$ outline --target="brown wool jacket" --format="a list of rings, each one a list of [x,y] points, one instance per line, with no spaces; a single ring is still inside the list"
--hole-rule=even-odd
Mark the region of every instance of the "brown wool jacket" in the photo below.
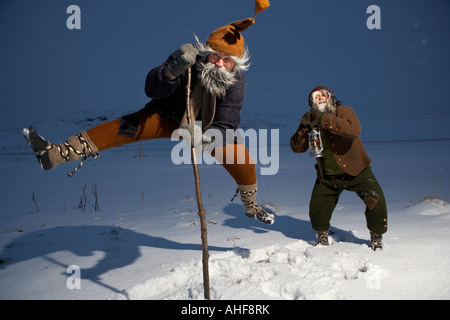
[[[330,134],[330,146],[334,157],[339,166],[348,174],[352,176],[356,176],[362,171],[368,167],[371,161],[365,150],[362,142],[360,138],[361,126],[359,121],[355,113],[350,107],[344,106],[338,106],[334,113],[324,113],[320,125],[322,130],[328,130]],[[308,129],[300,125],[296,132],[291,138],[290,143],[292,151],[296,153],[302,153],[307,151],[309,147]],[[310,112],[308,112],[302,117],[310,117]]]

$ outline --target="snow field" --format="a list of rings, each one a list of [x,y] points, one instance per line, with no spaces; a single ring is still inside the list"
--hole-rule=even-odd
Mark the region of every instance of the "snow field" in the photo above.
[[[290,300],[307,299],[339,299],[339,289],[346,281],[353,281],[366,282],[367,286],[375,289],[381,272],[377,266],[369,264],[366,259],[345,253],[333,253],[322,256],[315,256],[313,247],[304,241],[299,241],[289,245],[283,246],[275,245],[250,252],[239,248],[229,252],[211,255],[209,262],[210,276],[213,284],[211,298],[218,300],[233,300],[238,296],[244,299],[256,300],[273,299],[286,299]],[[202,267],[201,262],[192,262],[173,269],[168,275],[147,281],[146,283],[134,286],[125,296],[130,299],[203,299],[203,291]]]
[[[448,233],[450,228],[450,192],[448,162],[450,144],[448,140],[430,141],[382,142],[365,143],[366,148],[373,161],[372,168],[385,193],[389,212],[389,228],[384,237],[385,249],[374,253],[369,247],[369,233],[365,226],[364,205],[354,193],[343,192],[332,219],[331,247],[315,246],[315,235],[309,224],[308,203],[315,177],[312,160],[306,155],[293,154],[287,145],[280,145],[280,171],[274,176],[258,176],[258,201],[276,213],[276,223],[269,226],[244,216],[241,201],[229,202],[235,191],[235,183],[221,166],[201,166],[200,171],[203,201],[207,213],[211,298],[220,300],[317,299],[450,299],[450,286]],[[71,163],[48,172],[42,172],[33,154],[21,152],[22,148],[6,148],[0,156],[0,175],[2,180],[0,228],[0,299],[203,299],[200,229],[194,195],[193,173],[190,165],[175,166],[170,161],[170,141],[141,143],[142,159],[135,145],[104,152],[98,160],[89,159],[72,179],[65,176],[77,164]],[[70,289],[66,286],[70,275],[66,268],[77,265],[81,272],[81,289]],[[15,137],[9,129],[2,133],[9,144],[23,143],[19,128]],[[98,186],[100,211],[94,211],[93,185]],[[86,185],[86,211],[81,211],[77,206]]]

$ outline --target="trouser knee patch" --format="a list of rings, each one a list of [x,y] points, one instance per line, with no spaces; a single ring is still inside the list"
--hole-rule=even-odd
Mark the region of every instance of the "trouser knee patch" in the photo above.
[[[377,200],[371,197],[370,197],[365,200],[365,204],[368,209],[373,210],[375,207],[377,203]]]
[[[120,119],[118,134],[133,137],[135,137],[138,131],[139,127],[139,120],[132,116],[128,115],[121,118]]]

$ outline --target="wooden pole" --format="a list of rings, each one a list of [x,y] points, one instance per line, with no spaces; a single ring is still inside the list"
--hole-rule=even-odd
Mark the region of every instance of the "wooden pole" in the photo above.
[[[204,293],[204,298],[210,301],[209,267],[208,261],[209,259],[209,255],[207,239],[207,233],[206,212],[203,206],[201,193],[199,172],[197,163],[195,150],[195,146],[191,146],[191,158],[193,167],[195,182],[195,191],[198,209],[198,215],[200,219],[201,228],[202,250],[203,277]],[[191,115],[190,98],[191,72],[191,68],[189,68],[186,89],[186,111],[188,125],[194,122]],[[191,137],[191,142],[193,138],[195,137]]]

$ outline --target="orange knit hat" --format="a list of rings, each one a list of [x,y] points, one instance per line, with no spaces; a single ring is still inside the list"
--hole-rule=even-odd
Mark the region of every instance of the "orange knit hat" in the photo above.
[[[208,39],[207,38],[206,44],[212,49],[216,51],[221,51],[233,56],[240,57],[244,56],[244,39],[240,32],[244,31],[250,26],[254,24],[255,22],[253,18],[248,18],[243,20],[237,21],[223,27],[221,27],[213,31]]]

